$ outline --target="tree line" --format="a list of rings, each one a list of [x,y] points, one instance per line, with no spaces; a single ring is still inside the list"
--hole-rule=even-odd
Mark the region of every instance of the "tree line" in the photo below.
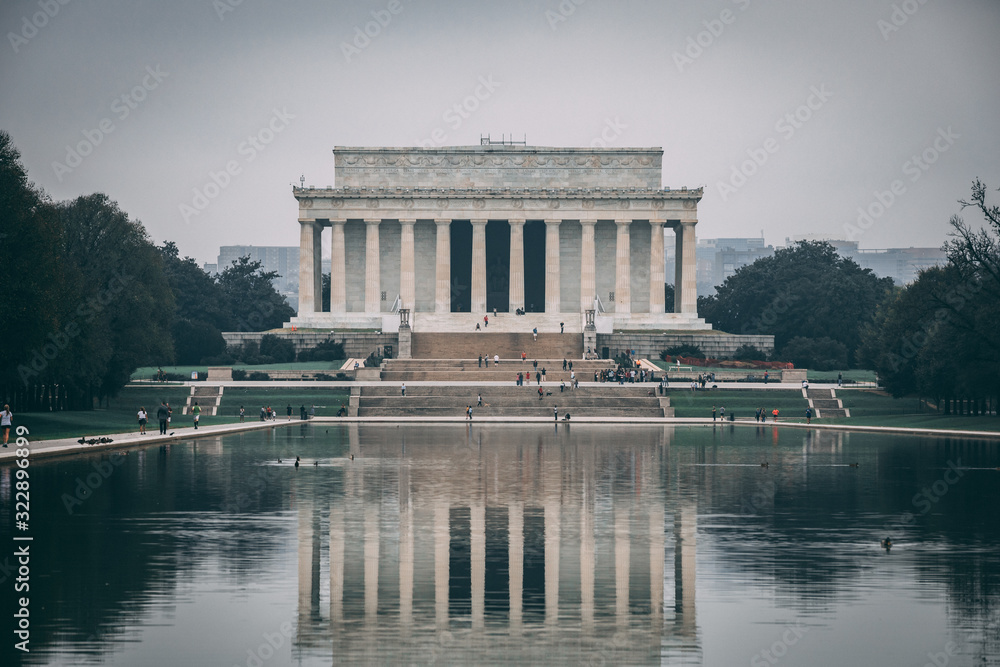
[[[270,284],[275,274],[262,271],[259,264],[243,257],[214,279],[199,268],[191,258],[181,258],[173,242],[156,247],[140,221],[133,219],[105,194],[96,193],[57,203],[30,181],[10,136],[0,130],[0,280],[4,293],[0,306],[0,397],[16,411],[43,409],[91,409],[96,401],[116,395],[139,366],[198,362],[206,353],[225,350],[221,330],[263,330],[281,325],[294,313]]]

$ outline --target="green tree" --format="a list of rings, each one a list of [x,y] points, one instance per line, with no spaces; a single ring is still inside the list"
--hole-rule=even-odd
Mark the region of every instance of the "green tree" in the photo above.
[[[740,334],[774,334],[775,348],[779,351],[795,337],[813,339],[829,338],[844,345],[852,359],[860,343],[862,326],[870,321],[877,306],[893,286],[891,278],[880,278],[851,260],[840,257],[829,243],[821,242],[800,242],[740,269],[717,288],[716,294],[699,300],[699,313],[717,329]]]
[[[277,272],[266,272],[261,269],[261,263],[245,256],[236,260],[218,276],[217,282],[223,293],[234,320],[235,329],[239,331],[259,331],[274,328],[279,328],[294,315],[294,311],[274,288],[271,281],[278,276]]]

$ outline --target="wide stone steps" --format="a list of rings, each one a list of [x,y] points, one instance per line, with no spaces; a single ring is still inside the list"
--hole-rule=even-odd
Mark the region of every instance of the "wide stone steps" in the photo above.
[[[810,388],[803,391],[810,405],[816,412],[816,418],[849,418],[850,414],[849,410],[845,409],[841,400],[836,397],[836,393],[834,389],[822,388]]]
[[[442,417],[465,416],[466,405],[444,408],[427,408],[412,406],[370,407],[363,405],[359,408],[358,417],[375,416],[403,416]],[[622,408],[610,408],[601,406],[579,407],[565,407],[556,403],[561,418],[568,413],[573,416],[606,417],[657,418],[664,416],[664,411],[659,408],[636,407]],[[473,403],[473,417],[536,417],[553,418],[553,404],[540,404],[536,406],[502,407],[489,407],[477,408]]]
[[[536,391],[533,396],[509,397],[494,397],[487,393],[483,394],[484,407],[497,409],[524,407],[526,402],[532,405],[547,403],[550,409],[553,404],[561,406],[583,408],[595,405],[594,397],[582,396],[572,396],[569,392],[561,393],[557,391],[549,395],[539,399]],[[405,397],[365,397],[363,403],[365,407],[376,408],[413,406],[421,409],[438,408],[453,408],[456,404],[463,405],[463,400],[456,401],[456,397],[447,397],[407,396]],[[658,398],[617,398],[603,397],[599,402],[602,407],[620,409],[635,407],[648,408],[658,408],[660,403]],[[464,405],[472,404],[475,408],[477,401],[477,395],[464,396]]]
[[[506,386],[491,386],[479,388],[464,386],[412,386],[407,388],[407,398],[415,400],[420,397],[435,396],[462,397],[475,396],[479,393],[496,397],[518,397],[534,395],[537,401],[537,388],[533,386],[517,387],[512,383]],[[601,385],[582,386],[578,389],[572,391],[568,389],[563,393],[595,399],[626,397],[635,398],[648,396],[659,386],[654,383],[640,383],[620,385],[609,383]],[[401,390],[399,386],[381,386],[373,385],[358,387],[361,397],[366,398],[382,396],[401,397]],[[554,396],[559,393],[558,388],[545,384],[544,390],[552,391]]]
[[[465,333],[413,333],[411,340],[411,355],[413,359],[436,360],[459,359],[475,359],[481,355],[491,358],[495,355],[507,360],[515,359],[519,361],[522,352],[526,353],[529,359],[581,359],[583,355],[583,335],[579,333],[539,333],[536,341],[530,331],[526,333],[469,332]]]

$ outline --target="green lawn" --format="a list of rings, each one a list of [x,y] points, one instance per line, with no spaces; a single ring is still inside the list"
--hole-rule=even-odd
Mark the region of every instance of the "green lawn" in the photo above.
[[[107,405],[92,411],[20,413],[15,415],[15,423],[27,426],[32,439],[49,439],[119,433],[134,433],[138,431],[136,415],[140,406],[144,406],[151,416],[146,429],[155,433],[159,429],[154,416],[160,400],[166,400],[174,410],[171,426],[192,426],[191,416],[180,414],[191,391],[188,387],[167,384],[151,387],[127,387]],[[307,409],[316,404],[316,416],[335,416],[341,404],[348,402],[348,391],[341,388],[305,388],[281,387],[279,383],[275,388],[226,388],[218,416],[202,415],[201,424],[237,423],[239,406],[245,406],[248,420],[257,420],[261,406],[270,405],[283,418],[287,404],[292,404],[294,416],[298,417],[300,405],[305,405]]]
[[[283,370],[328,370],[337,371],[342,367],[346,360],[337,360],[333,361],[327,361],[294,362],[275,364],[247,365],[243,364],[233,364],[231,368],[252,371]],[[174,373],[182,375],[189,379],[192,372],[207,373],[208,365],[196,365],[194,366],[163,366],[162,370],[166,373]],[[160,367],[143,367],[137,369],[131,376],[132,380],[154,380]]]
[[[713,405],[717,407],[725,406],[727,415],[734,414],[740,419],[753,418],[757,407],[763,407],[769,415],[774,408],[779,409],[779,419],[798,417],[804,418],[805,410],[808,405],[800,390],[742,390],[732,389],[700,390],[693,392],[688,389],[679,387],[671,388],[667,391],[677,418],[711,417]]]

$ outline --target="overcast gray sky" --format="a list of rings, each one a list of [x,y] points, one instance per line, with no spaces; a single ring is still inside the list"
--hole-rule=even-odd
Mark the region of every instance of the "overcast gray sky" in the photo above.
[[[333,185],[333,146],[475,145],[481,134],[513,133],[538,146],[661,146],[664,150],[664,186],[705,186],[699,213],[698,237],[765,235],[769,244],[803,234],[853,235],[863,248],[940,245],[946,238],[948,220],[976,176],[1000,188],[1000,3],[995,0],[681,1],[525,0],[506,2],[387,0],[349,2],[237,0],[118,1],[114,0],[15,0],[0,8],[0,127],[11,133],[33,180],[58,200],[101,190],[144,223],[156,243],[174,239],[184,254],[214,262],[220,244],[295,245],[298,239],[297,207],[289,187],[304,173],[307,185]],[[859,207],[872,215],[858,226]]]

